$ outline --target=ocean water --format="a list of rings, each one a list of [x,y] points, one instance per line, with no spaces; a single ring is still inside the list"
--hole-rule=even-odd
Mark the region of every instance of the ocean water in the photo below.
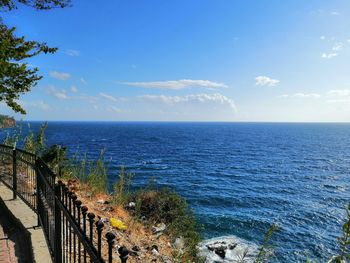
[[[96,158],[102,148],[106,150],[106,157],[112,159],[109,166],[109,180],[116,181],[120,165],[135,173],[134,187],[141,187],[147,185],[150,179],[154,179],[159,187],[166,186],[173,188],[186,198],[195,212],[199,222],[204,226],[203,235],[205,239],[222,237],[243,240],[250,244],[259,245],[263,238],[264,234],[272,223],[277,223],[281,229],[275,233],[271,241],[275,248],[275,254],[271,262],[305,262],[306,258],[318,260],[323,263],[333,253],[337,252],[337,237],[341,235],[341,225],[345,218],[345,208],[350,199],[350,124],[285,124],[263,123],[165,123],[71,122],[49,122],[47,133],[47,144],[60,144],[68,146],[71,154],[77,151],[88,154],[88,158]],[[31,125],[35,130],[40,123],[34,121]]]

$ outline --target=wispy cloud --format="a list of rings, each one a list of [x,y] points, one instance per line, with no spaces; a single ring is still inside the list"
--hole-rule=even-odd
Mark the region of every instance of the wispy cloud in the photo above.
[[[320,36],[321,41],[322,40],[325,40],[327,38],[324,36]]]
[[[203,104],[207,103],[211,103],[228,106],[228,107],[234,111],[237,111],[237,108],[233,100],[228,98],[225,96],[221,94],[217,93],[213,94],[194,94],[182,96],[177,96],[155,95],[145,95],[138,97],[144,101],[161,102],[169,105],[173,105],[181,103],[199,103]]]
[[[100,96],[108,100],[115,102],[119,101],[118,100],[117,98],[111,95],[101,92],[102,93],[99,93]]]
[[[335,16],[339,16],[340,14],[340,12],[336,11],[332,11],[331,10],[330,15]]]
[[[348,89],[339,89],[337,90],[331,90],[327,92],[329,93],[326,93],[330,96],[332,96],[345,97],[350,96],[350,90]]]
[[[278,97],[283,98],[308,98],[317,99],[321,97],[321,95],[316,93],[297,93],[293,94],[284,94]]]
[[[335,43],[334,43],[331,49],[331,52],[325,52],[321,54],[321,57],[325,59],[330,59],[334,58],[338,56],[340,51],[342,50],[344,45],[343,42],[337,42]]]
[[[62,89],[58,89],[56,88],[52,85],[50,85],[46,90],[48,94],[60,100],[66,100],[71,98],[66,94],[66,90]]]
[[[110,110],[114,112],[119,113],[123,112],[122,109],[119,108],[114,106],[112,106],[111,105]]]
[[[81,83],[85,85],[86,83],[87,85],[87,82],[82,76],[80,79]]]
[[[67,49],[69,50],[65,50],[64,53],[69,56],[74,56],[72,57],[80,56],[80,51],[71,49]]]
[[[271,77],[263,76],[259,76],[255,78],[256,82],[255,84],[259,86],[275,86],[279,84],[280,82],[279,80],[270,78]]]
[[[322,52],[321,57],[325,59],[330,59],[334,58],[338,56],[338,53],[332,52],[334,53],[323,53]]]
[[[334,44],[332,48],[333,51],[341,51],[343,47],[343,43],[342,42],[338,42]]]
[[[62,80],[66,80],[70,78],[72,76],[68,73],[55,71],[50,71],[49,74],[51,77],[57,79]]]
[[[206,80],[205,80],[180,79],[182,80],[157,81],[151,82],[125,82],[121,83],[129,86],[132,86],[146,88],[166,89],[179,90],[194,87],[213,89],[224,88],[228,88],[228,86],[227,85],[223,83]]]
[[[79,91],[77,87],[73,85],[74,86],[71,86],[70,90],[72,90],[70,91],[74,93],[78,93],[78,91]]]

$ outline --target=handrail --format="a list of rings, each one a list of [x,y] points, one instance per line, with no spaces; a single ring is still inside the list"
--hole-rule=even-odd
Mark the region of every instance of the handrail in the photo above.
[[[38,224],[42,227],[52,259],[54,263],[71,262],[81,262],[112,263],[113,259],[113,251],[115,236],[112,232],[107,232],[106,236],[108,245],[108,253],[103,253],[101,245],[102,235],[104,224],[99,220],[95,220],[95,215],[92,213],[87,213],[88,208],[83,206],[81,201],[77,200],[77,196],[68,189],[70,188],[60,181],[56,182],[56,175],[42,159],[34,154],[23,150],[0,144],[0,181],[12,190],[14,198],[19,197],[38,215]],[[127,257],[124,253],[120,257],[122,263],[126,263]],[[85,226],[88,219],[89,227]],[[98,244],[97,249],[94,243]],[[103,259],[108,256],[107,260]]]

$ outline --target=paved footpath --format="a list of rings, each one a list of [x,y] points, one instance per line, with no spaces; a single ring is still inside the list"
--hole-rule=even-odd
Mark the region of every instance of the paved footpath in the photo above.
[[[2,226],[0,224],[0,263],[17,263],[18,261],[17,257],[15,255],[15,244],[5,233]]]
[[[39,263],[51,263],[52,261],[42,229],[37,227],[37,215],[18,197],[14,201],[12,198],[12,191],[0,182],[0,197],[4,202],[6,206],[11,212],[13,216],[17,218],[23,226],[30,237],[31,241],[32,251],[34,262]],[[30,262],[33,260],[28,260],[27,255],[21,255],[21,252],[19,252],[21,245],[21,237],[18,239],[14,238],[15,242],[5,238],[7,237],[2,238],[3,234],[2,228],[5,232],[5,227],[1,228],[0,225],[0,263],[10,262],[8,263],[17,262],[21,263],[24,262]],[[16,253],[14,254],[16,246],[19,242],[19,248],[16,249]],[[1,259],[4,257],[5,261]],[[29,254],[27,251],[25,254]],[[15,254],[18,257],[16,259]]]

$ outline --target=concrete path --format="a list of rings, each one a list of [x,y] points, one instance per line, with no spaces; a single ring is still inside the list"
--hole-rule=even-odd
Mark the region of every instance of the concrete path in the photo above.
[[[42,229],[37,227],[37,215],[18,197],[14,201],[12,198],[12,191],[0,182],[0,197],[3,201],[8,209],[24,228],[24,231],[27,232],[31,240],[32,251],[34,262],[41,263],[50,263],[52,262],[48,247]],[[19,256],[17,256],[17,261],[8,261],[9,262],[31,262],[30,258],[23,258],[17,250],[16,251]],[[1,261],[1,251],[0,253],[0,263],[7,262],[7,261]],[[19,239],[18,242],[14,241],[15,245],[21,241]],[[8,242],[8,247],[12,246],[11,241],[10,244]],[[1,231],[0,233],[0,239],[1,237]],[[28,256],[30,257],[30,255],[25,255]],[[11,249],[9,248],[9,252]],[[12,254],[9,255],[12,256]]]

